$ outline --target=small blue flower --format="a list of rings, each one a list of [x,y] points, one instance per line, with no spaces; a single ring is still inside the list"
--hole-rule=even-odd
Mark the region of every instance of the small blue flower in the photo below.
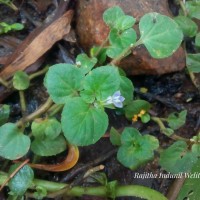
[[[104,105],[107,105],[114,104],[115,107],[122,108],[123,107],[123,103],[122,103],[125,99],[122,95],[121,97],[121,92],[120,91],[116,91],[113,95],[108,97],[105,101]]]

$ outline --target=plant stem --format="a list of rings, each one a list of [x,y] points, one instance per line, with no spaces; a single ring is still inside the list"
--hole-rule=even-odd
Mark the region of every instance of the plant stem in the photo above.
[[[31,80],[47,72],[49,68],[49,66],[44,67],[42,70],[41,70],[34,73],[30,75],[29,76],[29,80]]]
[[[125,57],[126,57],[129,52],[137,46],[143,43],[142,42],[141,40],[138,40],[135,44],[131,45],[125,49],[124,50],[124,51],[110,62],[111,65],[115,65],[121,60]]]
[[[184,16],[187,16],[188,13],[186,8],[185,5],[182,0],[179,0],[180,5],[183,12]]]
[[[8,6],[15,11],[18,11],[18,8],[11,2],[7,3],[6,2],[7,6]]]
[[[24,91],[20,90],[19,93],[20,98],[20,102],[21,108],[22,116],[25,117],[26,109],[26,103],[25,98]]]
[[[58,104],[60,105],[55,104],[53,105],[48,109],[47,114],[49,117],[52,117],[56,114],[61,110],[63,110],[61,109],[65,106],[61,104]]]
[[[27,116],[19,120],[16,124],[18,126],[22,126],[24,123],[32,121],[32,120],[46,112],[48,109],[53,103],[54,102],[50,99],[52,98],[48,98],[46,102],[34,112]]]
[[[160,118],[156,117],[151,117],[151,119],[159,125],[161,133],[162,133],[168,137],[169,137],[174,140],[180,140],[184,141],[188,143],[190,142],[190,140],[182,137],[175,134],[170,135],[170,136],[166,134],[164,130],[166,129],[166,128],[164,124]]]
[[[104,41],[100,46],[96,53],[95,52],[94,57],[97,57],[101,51],[105,46],[108,42],[109,40],[109,34],[106,39]]]
[[[64,190],[62,196],[73,196],[80,197],[84,195],[89,195],[94,196],[105,197],[109,196],[109,192],[110,190],[105,186],[89,187],[85,187],[77,186],[70,188],[68,184],[53,182],[36,179],[35,178],[29,189],[33,189],[37,187],[38,186],[45,188],[48,192],[55,192],[60,190]],[[158,200],[156,199],[163,200],[167,200],[167,198],[157,191],[147,187],[136,185],[129,185],[125,186],[117,186],[115,192],[116,197],[129,196],[134,196],[142,198],[149,200]],[[0,185],[2,185],[8,177],[8,175],[4,173],[0,173]],[[47,197],[52,197],[50,193]],[[30,195],[29,195],[27,196],[32,196]]]
[[[9,88],[9,83],[6,81],[2,79],[4,78],[0,78],[0,85],[1,83],[4,87]]]

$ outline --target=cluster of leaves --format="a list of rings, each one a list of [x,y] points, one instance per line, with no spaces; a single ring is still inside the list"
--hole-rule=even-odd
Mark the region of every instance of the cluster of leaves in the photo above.
[[[2,22],[0,24],[0,34],[2,34],[7,33],[11,31],[15,31],[22,30],[24,27],[24,25],[20,23],[6,24],[8,23]]]
[[[121,135],[117,130],[112,128],[110,132],[110,140],[112,144],[119,147],[117,157],[119,161],[125,166],[131,169],[135,169],[139,166],[147,162],[152,159],[154,155],[154,151],[159,147],[159,142],[157,138],[153,136],[147,135],[141,135],[137,129],[133,128],[125,128]],[[162,168],[171,173],[190,172],[193,166],[198,160],[200,153],[200,135],[195,136],[190,140],[192,144],[187,144],[185,141],[179,140],[175,142],[168,148],[160,152],[160,156],[159,163]],[[166,122],[169,128],[165,127],[161,127],[164,134],[170,137],[174,132],[176,130],[185,124],[186,117],[187,111],[183,111],[179,113],[172,113],[166,118],[159,119]]]
[[[137,42],[137,35],[133,27],[136,21],[136,19],[130,16],[124,14],[120,7],[114,7],[116,8],[111,8],[105,11],[103,15],[104,22],[110,27],[110,32],[108,36],[109,44],[106,48],[102,48],[100,53],[98,57],[102,63],[105,59],[106,55],[111,58],[115,58],[121,55],[123,56],[131,53],[131,48],[143,44],[147,49],[152,57],[157,58],[164,58],[169,56],[173,54],[180,45],[182,41],[183,36],[182,32],[177,25],[172,19],[168,17],[155,12],[146,14],[140,19],[139,25],[140,37]],[[98,51],[98,47],[96,47],[91,50],[92,57]],[[168,42],[163,43],[165,39]],[[160,34],[162,31],[162,35]]]
[[[44,84],[51,98],[55,104],[63,106],[61,117],[61,122],[53,117],[38,118],[31,122],[27,130],[25,126],[20,128],[15,123],[6,123],[9,116],[9,106],[5,105],[0,107],[0,156],[9,160],[14,160],[26,155],[30,148],[34,154],[41,156],[50,156],[55,155],[65,150],[67,141],[68,143],[79,146],[84,146],[96,143],[104,134],[107,130],[109,121],[106,109],[119,109],[126,115],[127,119],[135,121],[139,118],[142,122],[147,123],[151,118],[148,112],[150,108],[150,104],[143,100],[133,100],[133,94],[134,88],[132,82],[126,77],[124,72],[112,64],[104,64],[107,56],[113,59],[120,59],[131,52],[132,48],[142,44],[146,47],[153,58],[164,58],[169,56],[178,49],[183,38],[182,32],[177,24],[169,17],[156,13],[150,13],[143,16],[139,23],[140,38],[137,40],[136,31],[132,28],[136,20],[133,17],[125,15],[123,11],[118,7],[114,7],[105,11],[103,18],[105,22],[110,28],[107,47],[96,47],[91,50],[92,57],[91,58],[84,54],[77,55],[76,64],[56,64],[50,67],[44,79]],[[111,130],[111,141],[114,145],[118,145],[119,149],[117,157],[120,162],[127,167],[134,169],[147,162],[153,158],[155,150],[159,147],[159,143],[155,136],[147,135],[142,135],[139,131],[134,128],[125,128],[121,135],[114,129]],[[188,146],[185,142],[179,141],[175,143],[161,154],[160,163],[163,168],[175,173],[174,168],[181,162],[185,164],[185,160],[192,154],[193,163],[199,154],[199,139],[193,137],[194,143],[190,152]],[[30,167],[24,166],[21,170],[26,170],[22,174],[18,173],[15,177],[9,184],[13,194],[22,195],[30,185],[33,178],[33,173]],[[172,113],[166,120],[170,128],[164,128],[165,134],[169,136],[185,122],[186,112],[184,111],[177,115]],[[26,90],[30,84],[30,78],[26,73],[19,71],[13,76],[13,84],[14,88],[20,91]],[[22,189],[13,187],[18,179],[24,183]],[[44,188],[38,188],[36,195],[40,196],[45,194]],[[177,151],[175,158],[171,156],[174,150]],[[14,166],[9,170],[13,171],[18,165]],[[177,170],[186,170],[178,166]],[[31,130],[31,137],[26,133]],[[12,148],[16,146],[15,152]],[[191,164],[187,169],[191,168]]]
[[[198,32],[198,26],[196,22],[198,20],[200,20],[200,2],[195,0],[191,0],[193,1],[185,1],[185,5],[182,1],[181,4],[181,8],[179,12],[179,16],[175,17],[174,19],[180,27],[183,32],[184,36],[188,38],[194,38],[194,44],[196,53],[195,54],[189,53],[187,53],[186,62],[187,67],[189,71],[195,73],[199,73],[200,71],[200,32]],[[178,4],[180,4],[180,1],[178,1]]]

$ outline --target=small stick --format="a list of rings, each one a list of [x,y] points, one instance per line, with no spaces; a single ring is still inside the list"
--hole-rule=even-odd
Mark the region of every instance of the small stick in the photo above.
[[[104,165],[100,165],[95,167],[94,167],[90,169],[84,174],[83,179],[87,178],[88,177],[94,173],[98,171],[100,171],[104,169],[106,167]]]

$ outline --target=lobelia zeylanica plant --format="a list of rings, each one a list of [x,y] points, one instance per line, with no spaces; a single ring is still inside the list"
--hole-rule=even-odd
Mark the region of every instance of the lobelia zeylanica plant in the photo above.
[[[194,49],[195,53],[193,52],[186,52],[186,63],[189,74],[194,84],[197,88],[200,88],[200,87],[196,80],[195,75],[195,74],[200,72],[200,32],[198,32],[198,25],[197,23],[200,19],[200,1],[196,0],[184,1],[186,0],[175,0],[176,3],[180,6],[179,15],[176,17],[174,19],[180,27],[182,30],[186,41],[189,39],[193,39],[193,44],[195,48]]]
[[[0,110],[0,157],[10,160],[16,160],[26,155],[30,149],[36,156],[50,156],[58,154],[64,151],[67,147],[67,142],[71,146],[84,146],[96,143],[104,134],[108,128],[109,120],[105,109],[116,109],[124,112],[126,117],[132,121],[142,120],[145,124],[150,120],[155,121],[160,126],[161,132],[170,137],[174,138],[174,131],[185,123],[186,111],[176,114],[171,114],[167,119],[151,117],[148,112],[151,106],[147,101],[141,100],[133,100],[133,94],[134,88],[132,82],[126,77],[124,72],[117,68],[116,64],[123,58],[131,53],[132,49],[139,45],[144,45],[152,56],[157,59],[171,56],[181,44],[183,37],[182,32],[176,23],[169,17],[156,13],[149,13],[145,15],[140,19],[139,26],[140,36],[138,36],[133,28],[132,28],[136,21],[133,17],[125,15],[121,8],[117,7],[113,7],[105,11],[103,15],[104,22],[110,27],[110,32],[105,42],[99,47],[95,47],[91,49],[91,58],[85,54],[81,54],[77,56],[75,64],[56,64],[48,68],[41,72],[29,76],[23,72],[18,72],[14,75],[12,83],[15,89],[19,91],[20,100],[22,111],[22,119],[15,123],[7,123],[9,115],[9,106],[3,104]],[[33,171],[30,167],[37,167],[33,164],[31,166],[26,165],[9,181],[10,195],[17,196],[22,196],[28,188],[36,190],[35,197],[40,198],[46,196],[48,192],[52,192],[52,185],[54,188],[53,192],[67,187],[63,195],[80,196],[84,194],[100,194],[106,196],[108,193],[111,198],[125,195],[133,195],[148,199],[167,199],[160,194],[148,188],[126,187],[122,188],[114,182],[108,183],[102,188],[95,188],[85,190],[80,187],[72,189],[68,188],[66,184],[56,184],[52,182],[47,182],[34,179]],[[127,128],[120,134],[113,128],[111,131],[111,142],[116,145],[120,146],[117,157],[120,162],[127,167],[134,169],[154,158],[154,151],[159,148],[159,141],[155,136],[149,135],[142,135],[136,128]],[[29,86],[31,80],[38,75],[46,72],[44,83],[50,96],[46,103],[33,113],[27,115],[24,93]],[[191,145],[196,159],[199,152],[199,140],[194,137],[191,144],[185,139],[179,137],[177,142],[162,153],[160,161],[161,166],[165,169],[174,172],[175,164],[179,163],[185,153]],[[168,158],[176,149],[177,144],[180,150],[176,158]],[[20,164],[16,164],[11,166],[9,173],[10,175]],[[61,123],[54,115],[61,110]],[[4,86],[11,87],[5,80],[0,79],[1,82]],[[71,168],[68,165],[63,168],[57,169],[57,172]],[[8,175],[1,173],[1,177],[4,181]],[[107,57],[111,58],[110,62],[106,63]],[[77,161],[70,165],[72,167]],[[174,165],[169,165],[174,161]],[[44,165],[42,169],[46,169]]]

